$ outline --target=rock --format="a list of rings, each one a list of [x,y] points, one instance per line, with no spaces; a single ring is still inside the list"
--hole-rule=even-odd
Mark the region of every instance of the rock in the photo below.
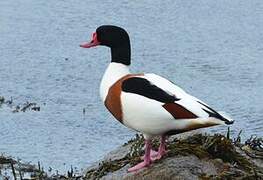
[[[105,180],[112,179],[116,179],[116,180],[121,178],[127,180],[136,180],[141,178],[142,177],[145,179],[180,179],[185,179],[185,177],[190,180],[196,179],[200,176],[204,174],[212,175],[216,175],[217,173],[216,168],[213,164],[212,162],[199,160],[196,156],[186,156],[188,157],[181,156],[177,156],[179,157],[171,158],[167,158],[161,162],[160,163],[156,163],[154,164],[150,167],[140,171],[139,172],[127,173],[127,168],[128,170],[129,166],[126,166],[119,170],[109,174],[108,175],[101,178],[101,179]]]
[[[263,179],[263,172],[262,159],[257,159],[256,161],[252,158],[247,156],[242,150],[242,148],[236,147],[233,142],[222,135],[213,135],[194,134],[180,139],[172,138],[170,139],[168,147],[169,152],[168,152],[167,156],[158,161],[154,162],[152,165],[137,172],[128,173],[127,170],[133,165],[141,161],[139,157],[143,152],[143,138],[139,136],[129,142],[125,145],[108,154],[104,159],[88,169],[85,173],[84,179],[120,180],[118,179],[131,180],[136,180],[140,179],[145,180],[160,179],[164,180],[177,179],[190,179],[234,179],[238,178],[243,179]],[[153,142],[155,149],[158,145],[157,140]],[[259,160],[262,163],[258,163]]]

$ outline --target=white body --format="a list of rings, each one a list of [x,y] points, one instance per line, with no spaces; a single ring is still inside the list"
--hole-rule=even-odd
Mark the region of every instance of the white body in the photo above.
[[[176,130],[185,129],[192,125],[206,124],[208,123],[216,125],[219,124],[224,124],[224,122],[218,119],[210,117],[203,109],[207,109],[206,107],[197,102],[198,101],[203,103],[202,101],[188,94],[183,90],[169,81],[162,77],[154,74],[144,74],[144,76],[139,76],[146,79],[155,85],[169,93],[174,95],[181,100],[176,102],[195,114],[201,118],[189,119],[176,119],[165,109],[162,106],[164,103],[133,93],[121,92],[121,100],[123,117],[123,121],[124,125],[135,130],[143,133],[147,137],[151,137],[156,135],[160,135],[170,130]],[[102,79],[100,89],[100,93],[103,103],[107,95],[109,89],[117,80],[126,75],[130,74],[128,66],[122,64],[116,63],[110,63]]]

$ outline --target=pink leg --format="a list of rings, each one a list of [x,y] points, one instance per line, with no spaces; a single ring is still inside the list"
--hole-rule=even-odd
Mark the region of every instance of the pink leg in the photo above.
[[[168,152],[165,150],[166,146],[166,136],[162,135],[164,136],[161,136],[160,145],[158,149],[158,153],[157,156],[152,159],[153,160],[158,160],[162,158],[162,156],[166,154]]]
[[[153,161],[161,159],[163,155],[164,155],[168,152],[165,150],[166,146],[166,138],[168,137],[164,136],[161,136],[160,143],[158,150],[158,152],[151,149],[150,154],[151,160]],[[145,155],[141,157],[142,161],[144,159]]]
[[[145,150],[144,161],[136,165],[135,166],[128,169],[128,172],[136,171],[148,166],[151,164],[151,160],[150,156],[151,150],[151,140],[147,140],[146,138],[145,143]]]
[[[157,157],[158,153],[157,151],[151,149],[150,152],[150,157],[153,158]],[[140,160],[144,160],[145,156],[146,155],[139,157],[142,159]]]

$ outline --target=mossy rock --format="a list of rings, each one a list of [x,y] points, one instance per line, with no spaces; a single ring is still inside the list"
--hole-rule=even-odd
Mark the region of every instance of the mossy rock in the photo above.
[[[224,136],[219,134],[211,135],[197,134],[184,139],[174,139],[168,143],[168,151],[167,156],[158,161],[155,161],[151,167],[145,168],[139,172],[148,174],[152,172],[150,169],[154,169],[157,164],[159,168],[168,159],[182,157],[190,157],[194,156],[200,159],[200,163],[207,161],[215,165],[218,169],[216,174],[199,173],[198,176],[201,179],[220,179],[245,178],[249,179],[254,178],[259,178],[263,177],[263,172],[262,167],[258,167],[251,161],[243,155],[236,151],[237,148],[232,141]],[[141,161],[140,156],[142,156],[144,152],[144,140],[142,135],[136,135],[136,137],[128,142],[124,146],[129,146],[126,156],[119,159],[103,161],[96,167],[86,172],[85,179],[99,179],[105,177],[109,174],[113,174],[119,171],[125,171],[125,175],[126,174],[132,174],[126,172],[127,168],[136,164]],[[153,141],[153,147],[156,149],[159,145],[157,140],[155,138]],[[222,162],[220,166],[216,165],[218,160]],[[133,177],[129,175],[128,179]]]

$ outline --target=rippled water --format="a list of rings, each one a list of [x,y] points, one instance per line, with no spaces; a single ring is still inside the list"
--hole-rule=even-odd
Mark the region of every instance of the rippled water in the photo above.
[[[252,134],[263,136],[263,123],[262,119],[263,109],[263,59],[263,4],[262,0],[248,1],[235,0],[209,1],[205,0],[197,1],[193,0],[159,1],[154,0],[138,1],[112,1],[101,2],[93,0],[86,1],[62,0],[53,1],[49,0],[9,0],[0,2],[0,95],[8,98],[13,97],[14,103],[35,102],[42,107],[40,112],[12,113],[10,109],[4,106],[0,110],[0,152],[8,154],[31,162],[41,161],[45,167],[51,166],[63,171],[72,165],[80,168],[84,168],[130,138],[134,133],[121,125],[111,117],[100,101],[98,93],[99,83],[110,57],[109,50],[105,48],[83,49],[79,48],[79,43],[90,38],[91,33],[101,24],[113,24],[121,26],[127,29],[131,36],[132,46],[132,71],[137,72],[153,72],[168,78],[182,87],[187,91],[211,105],[216,109],[228,112],[237,121],[231,128],[235,136],[239,130],[243,129],[243,136],[248,137]],[[211,131],[225,133],[225,126],[210,129]],[[81,111],[86,108],[86,115]]]

